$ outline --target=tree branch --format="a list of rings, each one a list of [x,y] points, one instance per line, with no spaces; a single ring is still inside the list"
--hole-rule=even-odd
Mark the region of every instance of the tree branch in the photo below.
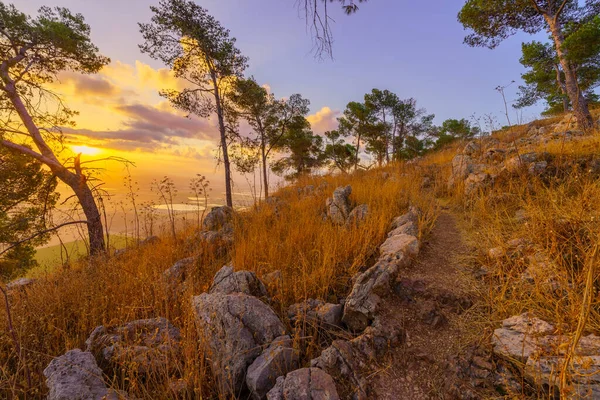
[[[539,4],[538,5],[537,0],[531,0],[532,3],[535,9],[541,14],[547,14],[547,11],[541,8]]]
[[[9,247],[0,252],[0,256],[4,254],[10,250],[24,243],[34,239],[45,234],[59,229],[65,226],[77,224],[88,224],[87,220],[83,221],[75,221],[67,222],[45,230],[39,232],[29,237],[13,243],[11,243]]]
[[[558,19],[561,14],[566,6],[568,2],[568,0],[563,0],[562,4],[561,5],[556,13],[554,17],[555,22],[559,20]]]

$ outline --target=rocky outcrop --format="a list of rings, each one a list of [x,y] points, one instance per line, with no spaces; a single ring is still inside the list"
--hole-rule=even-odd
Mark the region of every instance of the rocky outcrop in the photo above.
[[[231,230],[232,228],[231,224],[233,220],[233,209],[228,206],[223,206],[219,207],[213,207],[209,213],[205,217],[203,221],[203,228],[208,231],[212,231]]]
[[[170,268],[163,272],[163,277],[167,285],[171,290],[175,290],[180,284],[184,283],[187,278],[190,269],[195,265],[197,261],[197,257],[190,257],[178,261]]]
[[[341,225],[345,224],[348,217],[352,209],[351,205],[350,196],[352,192],[352,188],[349,184],[348,186],[336,188],[333,194],[332,198],[328,198],[326,202],[327,212],[327,216],[333,223]]]
[[[126,399],[126,396],[108,388],[104,380],[102,371],[98,366],[94,357],[90,352],[84,352],[79,349],[73,349],[61,356],[53,359],[43,372],[46,379],[46,384],[49,389],[47,400],[113,400]]]
[[[270,400],[340,400],[333,378],[325,372],[317,368],[304,368],[292,372],[283,377],[279,377],[275,386],[272,390],[268,392],[267,399]]]
[[[94,355],[100,366],[106,369],[120,366],[141,375],[157,375],[176,368],[180,353],[180,334],[179,329],[174,327],[165,317],[133,321],[120,326],[113,327],[97,326],[86,341],[86,350]]]
[[[373,325],[368,327],[363,334],[353,340],[336,340],[316,358],[311,361],[311,367],[320,368],[335,378],[337,382],[343,382],[346,389],[353,388],[356,392],[358,399],[366,399],[369,393],[368,381],[364,377],[389,349],[402,343],[405,338],[405,332],[392,328],[386,327],[377,320]]]
[[[354,208],[349,214],[345,223],[349,226],[357,226],[366,220],[369,212],[369,208],[367,204],[363,204]]]
[[[229,266],[223,266],[217,273],[209,290],[209,293],[219,293],[223,294],[244,293],[251,296],[260,297],[267,297],[267,291],[264,285],[256,276],[253,272],[247,271],[240,271],[234,272],[233,267]]]
[[[264,399],[269,391],[273,388],[278,377],[283,376],[299,367],[299,356],[297,351],[293,347],[291,338],[288,336],[282,336],[275,339],[254,361],[247,369],[246,383],[253,399],[259,400]]]
[[[380,247],[380,256],[376,264],[363,273],[359,274],[356,278],[351,292],[347,298],[344,307],[343,322],[353,331],[363,331],[375,317],[382,297],[391,291],[391,285],[395,282],[400,267],[406,266],[419,250],[419,242],[417,238],[405,232],[413,233],[418,230],[418,211],[412,209],[408,213],[395,219],[392,224],[393,229],[387,239]]]
[[[326,303],[320,300],[313,299],[309,299],[304,302],[291,305],[288,309],[288,316],[291,322],[295,323],[296,322],[309,321],[318,323],[325,327],[340,327],[343,313],[343,306],[340,304],[332,304]]]
[[[534,384],[556,390],[559,385],[561,372],[564,368],[566,353],[571,347],[571,335],[561,336],[555,334],[555,327],[547,322],[535,317],[530,312],[503,320],[502,327],[495,330],[492,340],[493,348],[495,354],[511,362],[516,362],[518,366],[525,365],[523,372],[526,379]],[[589,335],[580,339],[571,360],[568,371],[571,395],[580,398],[597,398],[600,394],[600,337]]]
[[[448,187],[453,187],[457,183],[465,180],[473,170],[473,160],[469,155],[459,154],[453,158],[452,163],[452,170],[451,175],[448,182]]]
[[[204,293],[192,299],[193,308],[195,313],[196,324],[205,353],[212,364],[212,371],[221,392],[235,395],[245,388],[245,379],[247,369],[262,352],[262,348],[273,342],[276,338],[285,335],[285,328],[273,310],[257,298],[241,293],[228,294],[218,293]]]

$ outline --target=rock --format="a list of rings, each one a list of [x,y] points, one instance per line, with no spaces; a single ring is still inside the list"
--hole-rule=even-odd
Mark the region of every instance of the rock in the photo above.
[[[470,196],[478,193],[493,183],[493,179],[490,174],[483,172],[478,173],[470,173],[465,182],[465,186],[464,190],[466,196]]]
[[[506,251],[501,247],[496,247],[488,250],[488,257],[493,260],[499,260],[503,258],[506,254]]]
[[[545,161],[542,161],[538,162],[534,162],[528,165],[528,172],[530,175],[537,176],[542,175],[546,170],[549,164]]]
[[[339,304],[327,304],[320,300],[314,299],[309,299],[304,302],[291,305],[288,309],[288,316],[292,322],[303,321],[306,319],[319,322],[326,327],[330,327],[332,326],[339,327],[341,324],[343,310],[343,306]]]
[[[463,151],[463,155],[470,156],[475,155],[475,153],[477,153],[481,152],[481,145],[475,141],[470,141],[465,147]]]
[[[6,287],[8,291],[17,291],[21,290],[23,291],[32,286],[36,281],[35,279],[27,278],[20,278],[12,281],[7,284]]]
[[[532,152],[530,153],[522,154],[511,158],[505,162],[505,169],[511,172],[516,172],[537,161],[539,157],[538,153]]]
[[[431,188],[432,184],[432,180],[431,178],[426,176],[427,177],[423,177],[420,186],[421,189],[426,189]]]
[[[216,274],[208,293],[220,293],[225,294],[240,293],[244,293],[251,296],[260,297],[267,297],[267,291],[264,285],[256,276],[253,272],[247,271],[240,271],[234,272],[232,266],[223,266]]]
[[[364,330],[375,317],[377,313],[382,296],[386,294],[390,291],[392,283],[397,279],[399,265],[397,263],[379,262],[363,273],[358,275],[356,279],[351,292],[345,301],[342,321],[353,331],[357,332]]]
[[[181,283],[185,281],[187,273],[189,268],[194,266],[197,260],[197,257],[190,257],[178,261],[171,267],[162,273],[165,280],[169,286],[174,287]]]
[[[402,233],[388,237],[386,241],[380,246],[380,260],[385,260],[389,262],[396,262],[400,265],[405,265],[405,264],[409,257],[413,257],[418,254],[420,246],[418,239],[411,235]]]
[[[277,270],[270,273],[266,274],[262,276],[262,281],[269,287],[277,288],[278,287],[282,284],[283,280],[283,278],[281,270]]]
[[[449,187],[453,187],[457,182],[460,182],[467,178],[470,173],[473,172],[473,166],[471,156],[459,154],[454,157],[452,161],[452,172],[448,182]]]
[[[381,174],[381,178],[384,180],[388,180],[391,176],[389,172],[382,172]]]
[[[494,353],[509,360],[517,360],[522,362],[526,362],[530,355],[536,351],[541,346],[547,345],[548,341],[545,336],[550,334],[554,331],[554,327],[550,324],[542,320],[535,317],[528,312],[518,316],[514,316],[503,321],[502,327],[495,330],[492,338],[492,342]]]
[[[86,341],[86,351],[91,352],[103,368],[115,367],[119,365],[134,369],[135,373],[143,375],[152,374],[162,374],[170,369],[175,369],[180,353],[180,342],[181,338],[179,330],[163,317],[133,321],[120,326],[113,327],[97,326]]]
[[[390,229],[393,230],[398,228],[409,223],[411,223],[418,227],[420,211],[415,207],[410,207],[408,212],[400,216],[393,219]],[[405,233],[407,232],[402,232]]]
[[[422,322],[433,327],[434,328],[438,328],[446,324],[447,324],[448,320],[436,305],[430,302],[422,304],[419,312],[419,316]]]
[[[349,226],[357,226],[361,223],[365,221],[367,217],[369,212],[369,208],[367,204],[363,204],[354,208],[350,213],[347,218],[346,224]]]
[[[267,349],[263,351],[261,355],[250,365],[247,371],[246,382],[252,397],[257,400],[264,399],[269,391],[273,388],[278,377],[283,376],[299,367],[299,355],[293,348],[290,336],[282,336],[275,339]]]
[[[359,398],[366,398],[368,391],[368,381],[363,377],[371,373],[376,364],[390,348],[397,346],[405,340],[405,332],[398,328],[385,325],[377,319],[372,326],[368,327],[362,335],[349,341],[343,340],[336,340],[316,358],[311,361],[311,367],[320,368],[332,376],[338,382],[343,381],[348,383],[344,387],[350,385],[359,394]]]
[[[569,398],[585,398],[596,399],[600,398],[600,355],[594,356],[578,356],[574,357],[569,369],[569,378],[571,386],[571,392]],[[529,357],[526,363],[524,372],[527,378],[539,386],[546,387],[554,387],[558,388],[560,381],[560,372],[564,367],[565,358],[561,356],[542,356],[538,357]]]
[[[328,198],[326,203],[327,209],[327,215],[331,220],[333,222],[340,225],[344,224],[351,211],[351,203],[349,197],[352,192],[352,187],[349,185],[345,187],[338,187],[334,192],[332,198]]]
[[[212,365],[212,371],[221,392],[235,395],[244,389],[246,372],[247,368],[262,352],[262,347],[270,344],[276,338],[285,335],[285,328],[282,323],[272,309],[255,297],[240,293],[231,294],[215,293],[204,293],[193,298],[192,302],[195,314],[196,324],[205,352]]]
[[[333,378],[325,372],[317,368],[304,368],[292,372],[283,377],[279,377],[275,386],[267,395],[267,400],[340,400]]]
[[[43,372],[46,379],[46,384],[49,389],[47,400],[115,400],[126,398],[116,392],[108,388],[103,378],[103,374],[101,370],[98,366],[94,357],[90,352],[83,352],[79,349],[73,349],[61,356],[53,359]]]
[[[233,209],[228,206],[223,206],[219,207],[213,207],[209,213],[205,217],[203,221],[203,226],[205,230],[212,231],[228,230],[231,229],[231,223],[233,220]]]

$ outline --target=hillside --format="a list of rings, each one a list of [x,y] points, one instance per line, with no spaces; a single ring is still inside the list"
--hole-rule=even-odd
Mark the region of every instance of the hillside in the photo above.
[[[546,398],[554,396],[596,398],[600,395],[600,319],[597,294],[598,241],[600,233],[600,135],[578,132],[568,116],[515,127],[467,142],[456,142],[414,160],[351,174],[304,177],[251,210],[235,213],[226,208],[215,209],[205,218],[203,231],[182,231],[178,243],[166,235],[110,258],[94,257],[11,287],[0,320],[0,398],[36,398],[85,390],[91,398],[267,398],[271,399],[370,398]],[[302,391],[309,393],[304,397],[289,397]]]

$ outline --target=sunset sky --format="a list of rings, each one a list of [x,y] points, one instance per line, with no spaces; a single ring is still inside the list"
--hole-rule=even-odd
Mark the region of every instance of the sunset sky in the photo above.
[[[248,72],[280,98],[298,92],[311,101],[311,122],[315,131],[320,133],[336,126],[336,119],[349,101],[360,100],[371,88],[390,89],[402,98],[415,97],[419,105],[436,114],[437,124],[448,118],[460,118],[493,113],[503,123],[501,98],[493,88],[518,80],[523,70],[519,63],[521,41],[530,39],[520,35],[504,43],[496,50],[476,49],[463,45],[464,30],[455,17],[464,2],[460,0],[413,1],[409,0],[372,0],[362,5],[358,13],[348,18],[336,7],[330,7],[334,20],[334,60],[318,61],[311,52],[312,43],[304,21],[295,7],[295,0],[197,0],[238,39],[238,48],[251,59]],[[158,0],[34,0],[15,0],[16,7],[33,16],[41,5],[62,6],[84,15],[92,30],[92,38],[103,54],[111,58],[111,64],[95,76],[64,74],[54,88],[63,94],[68,105],[80,112],[75,129],[65,131],[71,138],[71,146],[88,157],[123,156],[136,163],[133,174],[144,187],[154,177],[169,175],[183,183],[197,172],[209,176],[218,188],[222,178],[222,171],[216,169],[215,152],[218,133],[214,121],[185,117],[171,108],[158,94],[159,89],[175,88],[181,85],[164,66],[139,52],[138,44],[143,42],[136,23],[148,22],[151,16],[149,5],[157,4]],[[114,185],[119,183],[124,167],[115,163],[105,164],[104,178]],[[531,121],[539,112],[539,107],[525,111],[524,118]],[[245,180],[237,177],[238,190],[246,190]],[[515,98],[516,83],[509,91],[509,99]]]

